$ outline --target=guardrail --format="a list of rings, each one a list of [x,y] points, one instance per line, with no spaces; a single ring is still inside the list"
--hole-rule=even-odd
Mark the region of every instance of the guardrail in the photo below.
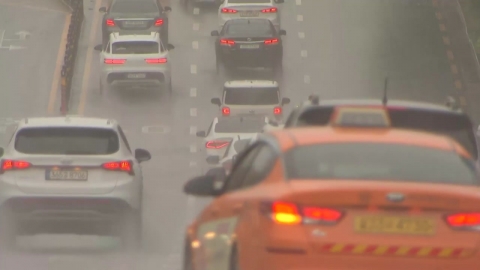
[[[61,80],[60,84],[61,90],[61,102],[60,111],[62,115],[67,115],[69,108],[69,104],[72,82],[77,51],[80,38],[82,23],[83,23],[84,15],[83,0],[63,0],[66,4],[70,6],[72,11],[71,21],[69,27],[67,37],[67,42],[65,50],[64,62],[62,67],[61,74]]]

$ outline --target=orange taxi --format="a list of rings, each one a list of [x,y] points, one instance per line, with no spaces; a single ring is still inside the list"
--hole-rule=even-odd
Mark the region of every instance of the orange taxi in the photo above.
[[[360,270],[439,270],[478,269],[480,262],[480,181],[472,158],[464,148],[448,137],[422,132],[388,128],[388,116],[380,111],[370,111],[359,117],[355,110],[349,109],[336,114],[338,120],[326,127],[293,128],[260,135],[257,141],[239,155],[232,171],[220,188],[213,175],[196,177],[185,184],[184,191],[191,195],[216,197],[187,229],[184,256],[184,270]]]

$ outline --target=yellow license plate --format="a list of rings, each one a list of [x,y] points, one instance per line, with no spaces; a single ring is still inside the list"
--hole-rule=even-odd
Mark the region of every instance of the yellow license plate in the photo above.
[[[375,233],[398,234],[421,235],[431,235],[435,234],[436,220],[427,218],[406,217],[384,216],[361,216],[355,218],[354,225],[354,230],[359,233]]]

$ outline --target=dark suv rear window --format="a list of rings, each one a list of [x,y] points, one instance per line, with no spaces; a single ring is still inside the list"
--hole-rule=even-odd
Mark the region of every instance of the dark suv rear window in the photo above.
[[[224,103],[231,105],[274,105],[279,104],[279,87],[269,87],[267,88],[225,88],[225,97]]]
[[[469,185],[475,185],[479,184],[473,161],[458,156],[455,152],[438,149],[399,144],[375,143],[335,143],[331,144],[320,144],[296,147],[285,154],[285,162],[289,179],[330,179],[363,180],[404,181],[414,182],[445,183]]]
[[[152,1],[154,0],[144,0],[140,1],[136,0],[137,1],[118,1],[113,4],[110,11],[112,13],[135,14],[143,14],[158,13],[159,11],[159,7]]]
[[[61,128],[25,128],[21,130],[16,134],[15,143],[15,149],[19,152],[27,154],[65,155],[106,155],[116,153],[119,149],[119,138],[116,132],[110,129],[92,128]]]

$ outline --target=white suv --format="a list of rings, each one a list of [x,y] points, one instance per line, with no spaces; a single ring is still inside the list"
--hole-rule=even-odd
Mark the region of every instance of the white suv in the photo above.
[[[120,236],[126,248],[138,248],[141,243],[142,225],[142,204],[143,178],[140,163],[151,159],[150,153],[143,149],[136,149],[133,153],[122,130],[116,120],[80,117],[23,118],[18,124],[7,146],[0,149],[1,158],[0,165],[0,245],[7,249],[14,244],[16,235],[31,235],[39,233],[69,233],[99,235],[112,234]]]
[[[101,51],[100,62],[101,66],[100,87],[101,93],[115,87],[127,87],[132,89],[165,88],[170,92],[172,91],[171,69],[168,52],[175,47],[170,44],[163,44],[158,33],[154,32],[146,34],[124,34],[116,32],[111,34],[109,41],[105,46],[99,45],[95,46],[95,50]]]

